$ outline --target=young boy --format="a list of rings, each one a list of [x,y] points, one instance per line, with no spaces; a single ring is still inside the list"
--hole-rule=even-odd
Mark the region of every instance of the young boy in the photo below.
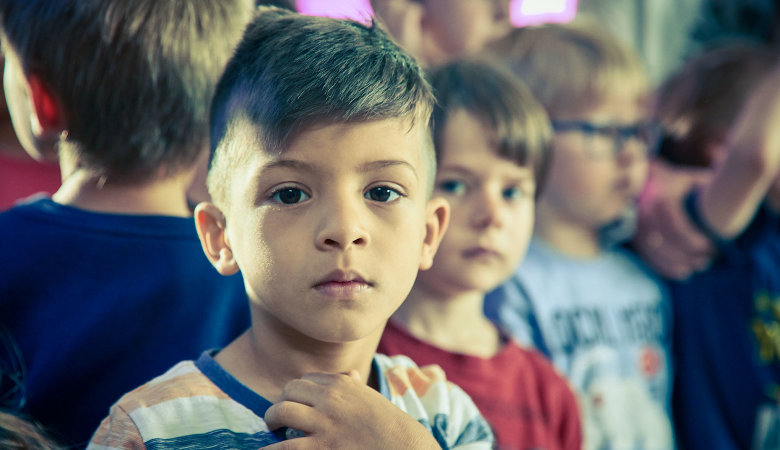
[[[780,240],[778,236],[778,158],[780,147],[776,130],[780,100],[780,86],[775,68],[780,64],[780,55],[770,47],[738,41],[725,42],[690,58],[682,68],[665,82],[659,92],[655,114],[668,131],[661,154],[667,160],[678,165],[709,168],[715,172],[713,178],[701,188],[689,190],[679,207],[719,251],[709,267],[684,281],[671,283],[675,318],[674,349],[677,358],[673,406],[678,443],[686,448],[779,448],[780,425],[779,391],[780,373],[777,333],[780,328],[778,271],[780,267]]]
[[[512,278],[486,300],[486,312],[507,327],[521,342],[529,343],[549,355],[556,367],[568,376],[581,398],[584,443],[586,448],[673,448],[669,406],[671,390],[669,301],[658,280],[631,254],[606,242],[615,242],[615,222],[625,217],[644,184],[652,135],[645,106],[649,91],[647,79],[636,55],[598,28],[584,25],[551,25],[521,30],[496,46],[498,52],[530,87],[547,110],[554,124],[553,156],[548,177],[537,206],[534,235],[525,260]]]
[[[8,336],[9,359],[0,356],[0,368],[21,364],[13,382],[0,385],[5,405],[43,424],[63,444],[83,447],[116,397],[185,357],[231,341],[250,325],[241,276],[220,278],[203,256],[185,196],[198,157],[207,151],[208,108],[218,78],[254,9],[252,0],[164,1],[117,1],[3,0],[0,4],[5,62],[5,92],[18,139],[30,154],[59,157],[64,184],[52,197],[32,199],[0,215],[0,229],[4,234],[0,248],[0,335]]]
[[[419,364],[439,363],[452,381],[470,395],[495,432],[498,448],[581,449],[581,439],[577,407],[572,391],[543,355],[523,349],[504,335],[482,315],[484,296],[511,275],[525,254],[532,232],[535,194],[541,187],[548,158],[552,132],[547,114],[525,87],[512,75],[485,62],[461,61],[436,69],[430,79],[438,100],[433,115],[433,130],[437,159],[436,192],[448,200],[452,209],[452,217],[432,268],[420,273],[408,297],[387,325],[378,350],[381,354],[405,354]]]
[[[200,204],[194,213],[204,251],[221,275],[243,272],[252,316],[252,328],[225,348],[206,352],[196,361],[186,361],[119,400],[92,439],[92,448],[119,447],[133,443],[203,446],[216,442],[232,448],[254,448],[296,438],[268,448],[490,448],[494,437],[466,393],[446,381],[440,368],[418,368],[407,358],[374,354],[386,321],[406,297],[419,270],[429,267],[448,220],[447,202],[431,195],[436,165],[427,124],[434,98],[419,68],[381,30],[350,21],[304,16],[269,8],[251,24],[221,80],[212,106],[212,161],[207,183],[214,202]]]

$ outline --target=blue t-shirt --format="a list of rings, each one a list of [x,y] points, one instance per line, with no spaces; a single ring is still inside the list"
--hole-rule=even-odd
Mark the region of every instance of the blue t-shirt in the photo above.
[[[486,314],[508,330],[520,342],[538,349],[549,356],[555,366],[569,379],[580,398],[584,445],[588,449],[621,449],[674,448],[671,421],[671,306],[662,283],[632,254],[621,248],[604,249],[597,257],[585,259],[572,258],[558,252],[539,239],[533,238],[525,259],[513,277],[486,298]]]
[[[681,445],[687,448],[727,449],[780,448],[780,319],[780,217],[764,206],[741,235],[730,241],[720,240],[704,226],[696,210],[696,197],[694,193],[685,200],[690,216],[716,244],[721,254],[708,269],[682,282],[671,283],[675,317],[674,347],[677,364],[674,399],[676,428]]]
[[[223,277],[216,272],[202,252],[192,218],[123,215],[91,212],[64,206],[45,198],[29,201],[0,214],[0,262],[0,373],[0,397],[3,407],[19,411],[42,423],[62,444],[84,445],[114,402],[126,392],[183,359],[196,358],[204,349],[225,345],[250,326],[248,303],[241,276]]]

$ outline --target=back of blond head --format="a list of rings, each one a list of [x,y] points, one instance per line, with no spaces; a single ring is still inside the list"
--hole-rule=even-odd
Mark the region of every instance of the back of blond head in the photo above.
[[[548,24],[536,27],[518,28],[505,38],[492,45],[490,51],[509,64],[512,71],[528,85],[536,97],[545,107],[552,118],[581,114],[598,106],[613,95],[635,95],[638,101],[646,100],[650,88],[647,74],[636,52],[593,22],[584,21],[571,24]]]

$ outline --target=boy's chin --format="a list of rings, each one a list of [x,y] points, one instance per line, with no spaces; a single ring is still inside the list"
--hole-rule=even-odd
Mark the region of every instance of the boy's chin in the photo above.
[[[324,323],[322,329],[311,330],[307,333],[308,337],[314,340],[327,344],[346,344],[364,340],[381,332],[382,326],[372,327],[365,321],[361,323],[355,324],[338,324],[340,325]]]

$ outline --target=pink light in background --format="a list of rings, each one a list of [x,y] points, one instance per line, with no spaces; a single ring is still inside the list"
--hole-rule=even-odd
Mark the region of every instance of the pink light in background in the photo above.
[[[303,14],[339,18],[348,18],[359,21],[364,22],[370,21],[373,16],[373,11],[368,0],[296,0],[296,9]]]
[[[545,23],[567,23],[573,20],[577,12],[578,0],[511,0],[510,7],[510,15],[511,21],[515,26],[520,27],[534,25],[539,25]]]
[[[510,17],[513,24],[518,27],[548,23],[566,23],[572,21],[577,12],[578,0],[510,0]],[[349,18],[365,22],[374,16],[369,0],[296,0],[296,9],[303,14],[342,18]]]

